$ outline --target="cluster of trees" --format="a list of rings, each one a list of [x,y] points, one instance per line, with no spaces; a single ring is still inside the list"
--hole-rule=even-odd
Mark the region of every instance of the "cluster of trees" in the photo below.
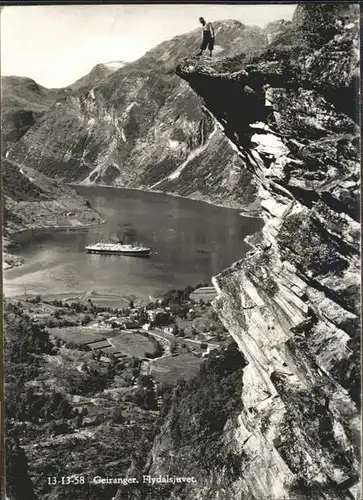
[[[96,312],[108,312],[116,314],[119,310],[109,307],[99,307],[94,304],[90,298],[86,304],[79,301],[70,302],[64,302],[61,300],[54,300],[49,302],[49,304],[53,305],[59,308],[65,308],[71,310],[76,313],[90,313],[92,314]],[[48,302],[43,301],[46,303]]]
[[[12,304],[6,304],[4,317],[5,329],[5,362],[8,367],[10,363],[20,364],[25,363],[29,365],[36,364],[38,360],[37,356],[41,354],[51,354],[53,350],[53,346],[49,338],[49,334],[44,327],[34,322],[29,316],[24,313],[20,307]]]
[[[39,304],[41,301],[42,300],[40,295],[36,295],[35,297],[26,299],[27,302],[35,304]]]
[[[19,421],[46,422],[56,418],[70,418],[72,414],[70,404],[60,392],[38,393],[35,388],[26,384],[35,378],[39,373],[42,367],[42,354],[54,354],[54,347],[45,328],[37,324],[27,315],[23,311],[19,305],[5,304],[5,312],[4,316],[5,324],[5,360],[6,370],[5,377],[6,397],[7,403],[5,416],[7,420],[12,419]]]
[[[202,365],[199,374],[189,381],[181,380],[174,386],[164,385],[158,390],[163,399],[160,411],[160,419],[169,421],[172,442],[169,447],[175,454],[175,464],[184,451],[188,449],[188,468],[191,473],[196,469],[209,471],[214,467],[218,467],[219,461],[223,459],[222,442],[221,438],[223,429],[227,420],[238,414],[242,409],[241,397],[242,389],[242,372],[247,363],[233,341],[224,351],[211,353],[210,357]],[[172,467],[168,473],[172,473]]]
[[[161,303],[161,301],[157,301],[159,300],[155,301],[151,301],[147,303],[145,307],[146,311],[153,310],[154,310],[160,307]]]
[[[145,357],[149,358],[151,359],[160,357],[164,353],[164,349],[161,344],[161,343],[157,341],[154,337],[146,332],[141,332],[139,333],[147,337],[153,345],[154,347],[154,351],[152,352],[145,352]]]
[[[2,214],[3,218],[4,230],[6,231],[7,227],[10,222],[12,222],[15,224],[20,224],[24,222],[21,216],[19,216],[16,212],[9,210],[6,204],[6,200],[3,200],[3,210]]]
[[[76,320],[72,321],[65,317],[57,319],[58,318],[53,318],[49,317],[44,321],[39,323],[39,324],[44,326],[47,328],[51,328],[60,327],[60,328],[64,327],[77,326],[78,322]]]
[[[152,327],[158,327],[167,326],[172,324],[175,322],[175,318],[169,312],[165,311],[166,312],[161,312],[157,313],[150,323]]]
[[[184,288],[180,289],[174,289],[169,291],[164,294],[163,299],[161,304],[162,306],[181,305],[186,303],[190,301],[190,294],[198,288],[208,286],[208,284],[199,284],[194,286],[189,285]]]
[[[181,304],[177,303],[179,304],[174,304],[170,305],[170,311],[173,316],[177,316],[183,319],[187,319],[190,307],[188,304]]]
[[[176,324],[175,326],[174,335],[178,337],[185,337],[185,329],[182,327],[180,327]]]
[[[44,354],[53,354],[54,347],[45,328],[35,323],[23,310],[20,304],[5,303],[4,312],[5,338],[4,355],[6,369],[5,376],[6,405],[5,410],[5,426],[7,435],[6,444],[6,470],[7,492],[8,497],[17,500],[32,500],[37,498],[29,475],[27,459],[25,454],[18,441],[16,422],[31,422],[35,424],[47,423],[57,419],[65,421],[73,416],[72,407],[66,398],[59,392],[52,392],[46,393],[39,391],[28,383],[38,376],[42,368]]]
[[[126,358],[119,360],[117,360],[117,364],[115,364],[115,373],[123,378],[124,382],[128,385],[135,381],[140,374],[141,370],[141,359],[134,356],[130,358]]]
[[[102,391],[110,386],[113,382],[116,371],[115,365],[111,363],[107,365],[107,368],[85,362],[83,363],[81,372],[73,370],[65,370],[62,374],[63,382],[67,388],[67,393],[75,395],[92,395]]]
[[[133,402],[143,409],[148,410],[157,410],[158,407],[157,402],[154,385],[154,381],[152,377],[148,375],[141,374],[138,378],[138,383],[137,390],[133,398]]]
[[[11,305],[5,311],[6,325],[7,387],[7,436],[21,432],[27,437],[38,438],[41,433],[48,436],[67,433],[74,429],[90,423],[84,423],[85,408],[79,410],[71,406],[68,394],[92,395],[111,385],[116,375],[130,386],[130,391],[126,391],[123,401],[111,411],[97,414],[101,422],[106,421],[116,429],[119,423],[122,427],[122,439],[116,436],[118,447],[111,449],[116,458],[122,457],[124,471],[128,468],[130,463],[142,469],[157,429],[154,424],[156,415],[153,410],[157,410],[158,406],[153,378],[140,374],[141,360],[137,358],[114,359],[106,365],[94,359],[87,360],[80,371],[63,366],[57,373],[57,385],[62,392],[44,390],[45,385],[39,380],[43,375],[45,359],[43,354],[53,354],[54,347],[45,328],[38,325],[22,311],[21,305]],[[8,438],[7,467],[8,497],[15,500],[37,500],[34,490],[41,496],[46,492],[47,486],[37,480],[32,484],[28,470],[28,463],[23,450],[15,436],[12,441]],[[93,488],[91,496],[83,497],[84,491],[73,494],[72,486],[61,486],[55,494],[61,498],[106,498],[100,489]],[[102,448],[94,460],[108,464],[111,447]],[[63,467],[62,459],[55,461],[51,458],[48,465],[56,475],[60,475]],[[130,408],[140,407],[132,414],[133,425],[122,425],[130,419]],[[93,445],[86,446],[84,452],[88,453],[87,464]],[[62,303],[56,307],[63,307]]]
[[[19,168],[14,165],[9,163],[9,161],[2,158],[2,177],[3,193],[9,197],[16,201],[37,201],[41,199],[46,199],[47,197],[44,191],[20,172]]]
[[[8,497],[13,500],[37,500],[38,497],[35,494],[33,485],[29,475],[28,461],[23,449],[20,445],[18,438],[7,433],[7,437],[5,441],[5,457],[6,479],[6,492]]]
[[[89,309],[89,307],[87,305],[83,304],[80,302],[73,302],[69,304],[69,308],[72,310],[76,313],[84,313],[88,311]]]
[[[14,384],[8,392],[7,390],[6,418],[18,421],[26,421],[34,423],[46,423],[55,420],[64,419],[66,420],[72,418],[73,414],[72,408],[69,402],[64,395],[58,392],[42,393],[38,393],[32,386],[25,389],[18,384]]]

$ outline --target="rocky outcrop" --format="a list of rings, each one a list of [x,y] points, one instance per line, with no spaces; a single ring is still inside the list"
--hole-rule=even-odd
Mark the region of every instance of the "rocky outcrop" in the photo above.
[[[264,30],[265,34],[267,35],[268,43],[272,43],[275,39],[279,37],[289,29],[290,29],[291,25],[291,21],[285,21],[284,19],[280,19],[282,20],[273,21],[267,24]]]
[[[249,239],[252,249],[244,259],[212,279],[218,294],[213,305],[246,359],[247,365],[243,370],[242,408],[237,418],[226,423],[223,433],[224,446],[238,458],[233,478],[225,476],[228,456],[221,458],[204,482],[168,498],[225,500],[250,499],[359,499],[360,386],[359,347],[360,343],[359,292],[359,132],[355,107],[359,60],[358,44],[359,14],[357,5],[298,5],[291,27],[262,53],[243,62],[237,57],[212,64],[191,58],[179,64],[176,71],[203,99],[206,107],[218,123],[257,185],[265,223],[263,230]],[[173,454],[162,460],[159,453],[165,448],[164,436],[170,440],[168,418],[153,451],[152,475],[157,475],[168,461],[169,474],[195,436],[186,444],[168,443]]]
[[[186,83],[174,74],[175,64],[180,58],[197,52],[200,42],[200,28],[190,33],[178,36],[155,47],[138,60],[114,71],[103,65],[98,65],[87,75],[64,90],[65,95],[52,104],[11,146],[8,152],[9,159],[36,169],[44,174],[62,181],[89,184],[99,184],[159,190],[237,207],[243,206],[255,213],[258,208],[251,174],[244,169],[241,161],[219,128],[215,118],[203,110],[199,99]],[[261,28],[246,26],[237,21],[227,20],[215,23],[216,39],[215,54],[217,58],[235,55],[243,50],[248,55],[267,45],[267,36]]]

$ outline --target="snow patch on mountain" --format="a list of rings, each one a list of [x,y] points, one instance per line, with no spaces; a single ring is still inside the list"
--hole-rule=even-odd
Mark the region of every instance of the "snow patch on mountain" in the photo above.
[[[109,62],[103,63],[104,65],[107,69],[115,71],[124,67],[127,63],[128,62],[120,61],[111,61]]]

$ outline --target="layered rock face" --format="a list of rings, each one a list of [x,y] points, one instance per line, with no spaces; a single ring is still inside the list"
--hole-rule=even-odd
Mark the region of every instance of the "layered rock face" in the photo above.
[[[247,364],[243,371],[242,407],[237,419],[226,424],[223,433],[224,448],[240,458],[237,472],[231,480],[223,476],[226,467],[219,464],[204,483],[186,488],[182,496],[176,494],[170,498],[231,500],[244,499],[359,499],[360,388],[359,251],[360,232],[358,207],[359,175],[357,104],[359,11],[356,5],[299,5],[290,28],[260,54],[241,63],[239,57],[210,64],[189,58],[178,65],[177,72],[203,99],[206,107],[218,122],[257,185],[265,222],[262,232],[250,238],[252,249],[244,259],[212,279],[218,293],[215,308],[245,357]],[[154,474],[172,470],[186,449],[171,441],[167,421],[154,448],[152,470]],[[172,450],[166,461],[159,453],[167,446]]]
[[[186,83],[174,74],[175,64],[180,58],[198,52],[201,34],[198,29],[190,33],[176,37],[157,46],[138,60],[112,72],[104,65],[99,65],[89,74],[64,90],[64,95],[54,100],[44,113],[36,117],[26,131],[9,144],[7,151],[8,158],[18,163],[37,169],[45,175],[67,182],[121,186],[159,190],[237,207],[244,206],[256,212],[256,191],[251,182],[251,174],[243,169],[242,161],[234,152],[212,116],[205,113],[199,99]],[[249,54],[267,45],[267,36],[262,29],[227,20],[215,23],[216,39],[215,53],[217,57],[232,56],[242,51]]]

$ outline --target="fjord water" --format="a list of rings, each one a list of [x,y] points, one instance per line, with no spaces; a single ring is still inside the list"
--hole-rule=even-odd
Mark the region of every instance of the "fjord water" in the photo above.
[[[106,223],[76,232],[41,232],[24,243],[13,252],[26,260],[22,266],[4,272],[4,296],[28,294],[53,294],[75,292],[93,292],[123,296],[133,294],[145,299],[151,296],[158,296],[169,289],[202,283],[210,283],[211,277],[241,258],[250,248],[243,240],[246,235],[254,233],[262,227],[262,220],[242,217],[237,210],[218,207],[205,203],[157,193],[144,192],[139,190],[81,186],[76,188],[105,219]],[[127,241],[138,241],[152,248],[152,256],[148,259],[126,256],[85,254],[85,245],[102,240],[117,240],[117,238]]]

